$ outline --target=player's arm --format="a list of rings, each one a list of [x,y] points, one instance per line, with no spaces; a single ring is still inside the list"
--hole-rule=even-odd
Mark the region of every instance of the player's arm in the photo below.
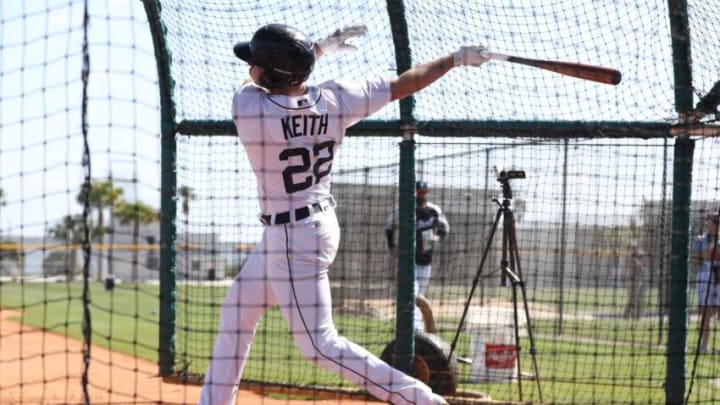
[[[450,226],[448,221],[444,214],[440,211],[438,218],[438,235],[442,237],[443,239],[449,232]]]
[[[435,218],[433,226],[434,231],[440,238],[444,238],[449,232],[449,223],[441,208],[433,203],[428,202],[427,206],[431,208],[434,212],[433,216]]]
[[[456,66],[466,65],[478,67],[485,63],[488,59],[482,56],[481,52],[486,50],[487,47],[481,46],[464,46],[455,52],[447,55],[414,67],[406,71],[396,78],[390,80],[391,96],[391,101],[406,97],[430,85]]]
[[[395,244],[395,230],[397,226],[397,221],[398,211],[394,210],[388,217],[386,221],[384,229],[387,245],[392,257],[396,257],[398,252],[398,248]]]

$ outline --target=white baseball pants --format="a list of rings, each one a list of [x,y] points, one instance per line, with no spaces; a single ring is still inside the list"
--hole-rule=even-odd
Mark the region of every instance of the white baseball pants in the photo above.
[[[234,405],[241,377],[259,321],[270,306],[277,304],[289,326],[296,344],[306,358],[329,370],[333,371],[356,384],[381,400],[394,404],[415,405],[441,404],[441,400],[427,385],[391,367],[370,352],[338,334],[332,319],[330,288],[328,278],[328,269],[336,255],[340,234],[337,220],[333,209],[311,215],[300,222],[266,227],[261,241],[251,255],[222,303],[219,329],[214,347],[212,360],[207,370],[199,404],[204,405]]]

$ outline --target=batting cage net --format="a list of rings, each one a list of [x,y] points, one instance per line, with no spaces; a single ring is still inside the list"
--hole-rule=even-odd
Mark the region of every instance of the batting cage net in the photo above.
[[[369,375],[375,357],[424,382],[451,404],[504,403],[717,403],[720,399],[718,322],[720,250],[716,242],[720,202],[718,106],[720,99],[720,1],[614,2],[401,1],[342,1],[116,0],[108,1],[0,2],[0,403],[201,403],[201,388],[212,360],[233,379],[244,349],[232,339],[223,348],[218,337],[243,335],[251,341],[236,403],[371,403],[381,399],[404,404],[399,397],[374,398],[374,381],[357,384],[352,373],[327,371],[335,364],[363,363],[353,373]],[[257,326],[238,314],[260,311],[283,291],[275,265],[257,266],[279,252],[267,249],[268,221],[280,220],[280,212],[263,212],[257,195],[271,175],[257,179],[233,121],[232,96],[253,71],[232,52],[236,41],[249,41],[260,27],[275,22],[297,27],[315,42],[350,24],[365,24],[368,33],[348,40],[357,50],[325,54],[315,62],[309,83],[397,76],[412,67],[471,45],[486,45],[494,57],[480,67],[458,66],[423,90],[386,106],[349,128],[340,148],[314,168],[287,156],[291,180],[331,176],[333,203],[317,209],[336,212],[340,241],[327,275],[331,300],[312,302],[313,291],[291,288],[293,299],[333,313],[318,329],[305,332],[337,344],[340,335],[368,351],[367,358],[344,358],[288,326],[299,322],[271,304]],[[247,271],[264,268],[257,292],[229,293]],[[290,132],[297,137],[311,131],[301,119]],[[222,335],[220,313],[235,317]],[[554,61],[581,63],[586,67],[553,65]]]

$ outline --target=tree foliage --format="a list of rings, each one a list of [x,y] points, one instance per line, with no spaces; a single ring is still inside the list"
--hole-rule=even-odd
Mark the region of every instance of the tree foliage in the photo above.
[[[193,189],[188,186],[184,185],[179,188],[178,193],[181,196],[182,210],[183,215],[187,217],[189,214],[189,202],[193,200],[197,197]]]
[[[144,224],[149,224],[158,220],[159,218],[159,212],[152,207],[140,201],[131,203],[126,201],[121,201],[117,206],[115,210],[115,215],[122,225],[126,225],[135,223]]]

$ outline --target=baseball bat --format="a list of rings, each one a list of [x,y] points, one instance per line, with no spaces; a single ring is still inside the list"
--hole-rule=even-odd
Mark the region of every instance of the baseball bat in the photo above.
[[[554,61],[528,58],[492,52],[482,52],[482,55],[486,58],[517,63],[551,71],[565,75],[606,84],[617,85],[621,80],[621,72],[615,69],[599,66],[576,63],[572,62]]]

